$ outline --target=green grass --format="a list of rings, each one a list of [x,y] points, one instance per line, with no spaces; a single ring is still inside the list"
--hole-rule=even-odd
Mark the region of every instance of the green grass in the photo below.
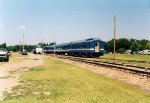
[[[114,55],[112,54],[104,54],[106,55],[99,57],[103,59],[100,60],[105,61],[117,63],[130,64],[141,66],[143,66],[150,67],[150,63],[136,62],[137,61],[143,61],[150,62],[150,55],[138,55],[124,54],[116,54],[116,59],[116,60],[112,60],[106,59],[107,58],[113,59],[114,57]],[[129,62],[126,60],[134,60],[134,62]],[[119,60],[117,60],[117,59],[121,59]]]
[[[122,59],[127,60],[131,60],[144,61],[150,62],[150,55],[139,55],[125,54],[116,54],[116,59]],[[105,55],[101,57],[103,58],[112,58],[115,56],[112,54],[103,54]]]
[[[21,77],[21,82],[22,84],[15,87],[13,89],[12,93],[6,93],[6,98],[1,102],[5,103],[150,103],[150,94],[144,93],[143,91],[139,90],[135,87],[126,84],[122,82],[111,79],[106,77],[102,75],[96,74],[90,71],[81,68],[72,64],[65,63],[61,61],[57,60],[46,60],[43,65],[40,66],[35,68],[32,68]]]

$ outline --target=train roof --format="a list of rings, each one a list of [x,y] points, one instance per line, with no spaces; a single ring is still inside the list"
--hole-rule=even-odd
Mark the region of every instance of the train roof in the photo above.
[[[68,44],[70,43],[64,43],[60,44],[57,44],[57,46],[69,45]]]
[[[64,43],[55,45],[56,46],[62,46],[65,45],[63,46],[67,45],[77,43],[89,42],[96,41],[96,40],[103,41],[99,38],[90,38],[88,39],[87,39],[75,41],[68,43]],[[54,45],[51,45],[49,46],[44,46],[47,47],[54,47]]]
[[[57,46],[61,46],[65,45],[63,46],[70,44],[68,43],[61,43],[63,44],[59,44],[47,46],[44,47],[51,47]]]
[[[90,39],[86,39],[77,41],[70,42],[70,44],[83,42],[91,42],[97,40],[103,41],[99,38],[88,38]]]

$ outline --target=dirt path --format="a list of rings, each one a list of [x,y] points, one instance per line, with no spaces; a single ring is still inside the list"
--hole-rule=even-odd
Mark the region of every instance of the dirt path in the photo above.
[[[3,95],[5,91],[7,92],[11,92],[12,87],[18,85],[19,83],[19,77],[26,71],[28,71],[28,68],[35,67],[39,65],[41,65],[44,60],[42,55],[39,55],[29,54],[29,57],[22,57],[27,59],[24,60],[26,61],[16,63],[6,64],[0,66],[0,99],[1,101],[4,97]]]

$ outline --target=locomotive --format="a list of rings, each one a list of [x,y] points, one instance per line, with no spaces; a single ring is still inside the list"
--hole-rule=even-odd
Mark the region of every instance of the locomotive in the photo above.
[[[87,39],[78,41],[71,42],[69,43],[57,44],[59,45],[45,46],[44,49],[44,53],[49,54],[50,54],[54,53],[62,55],[62,54],[65,55],[77,56],[88,57],[98,57],[104,55],[104,45],[105,45],[104,41],[100,40],[102,39],[96,38],[89,38],[91,39]]]

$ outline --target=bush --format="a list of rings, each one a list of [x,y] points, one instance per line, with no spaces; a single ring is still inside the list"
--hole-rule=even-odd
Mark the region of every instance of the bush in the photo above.
[[[121,48],[117,51],[122,54],[126,51],[124,48]]]

